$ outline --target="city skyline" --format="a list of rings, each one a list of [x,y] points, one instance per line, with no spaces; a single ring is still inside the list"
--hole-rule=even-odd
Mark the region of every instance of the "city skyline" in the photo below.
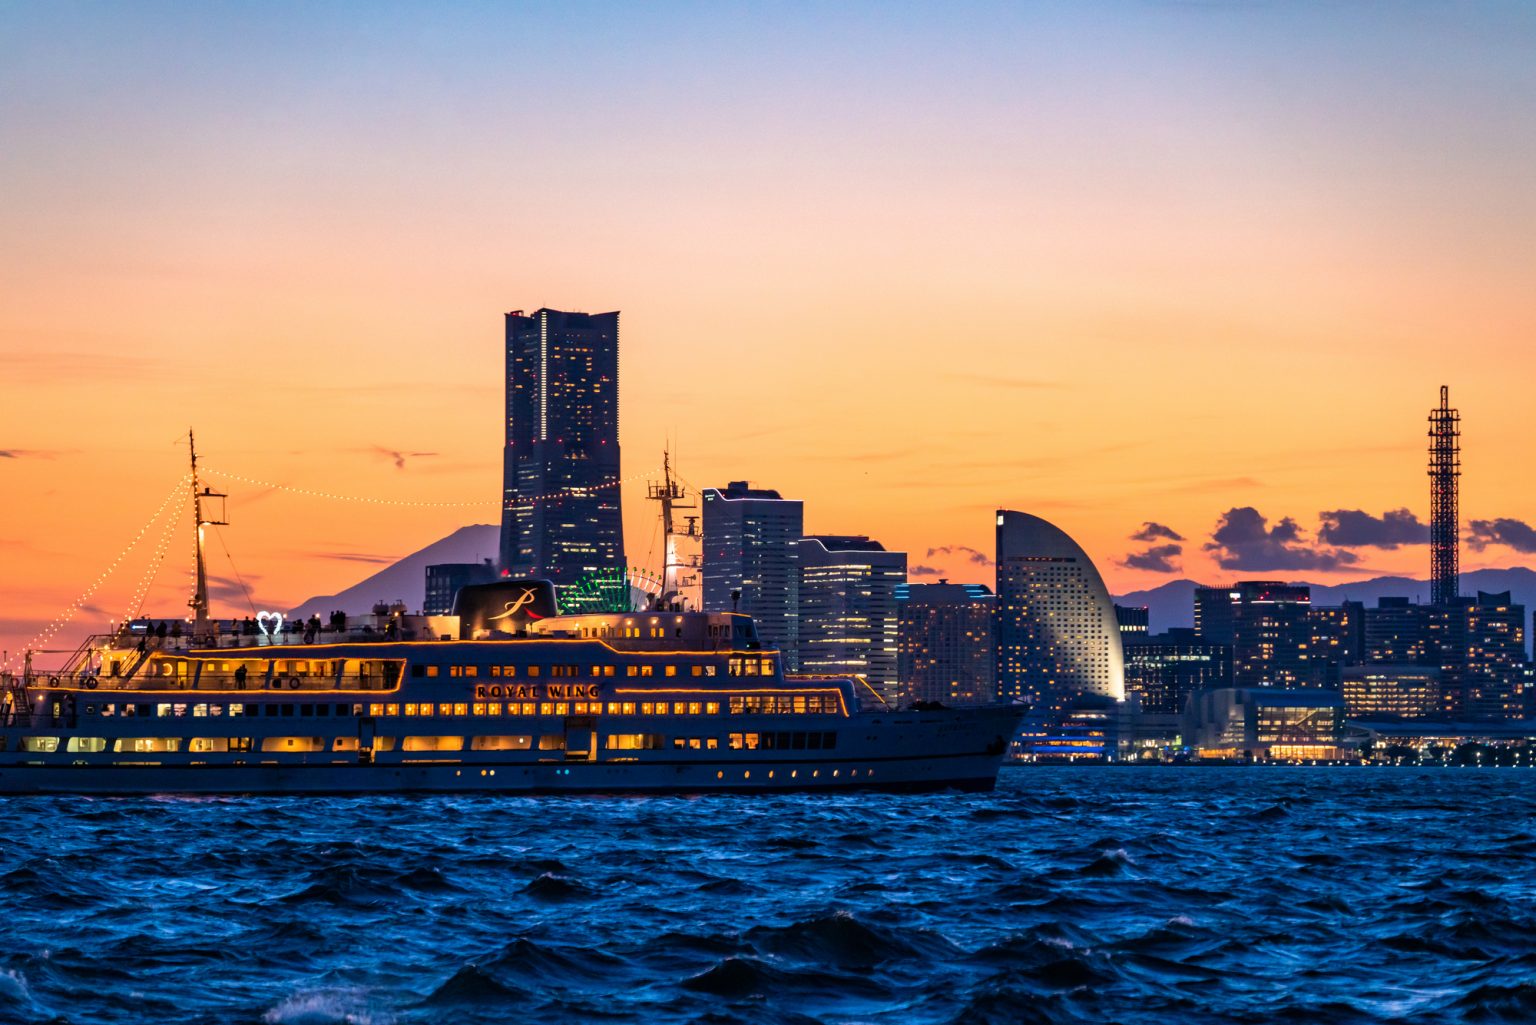
[[[259,605],[281,607],[338,587],[467,523],[495,520],[501,349],[496,315],[517,303],[625,312],[626,549],[643,564],[653,526],[636,502],[669,434],[688,483],[704,488],[743,478],[808,503],[807,532],[868,534],[909,555],[912,580],[987,581],[992,509],[1041,512],[1080,540],[1117,594],[1182,576],[1210,583],[1260,576],[1330,581],[1428,570],[1424,416],[1442,383],[1465,418],[1462,526],[1488,547],[1463,547],[1463,570],[1528,563],[1536,511],[1519,474],[1527,425],[1518,365],[1533,321],[1525,296],[1535,206],[1515,175],[1536,142],[1521,112],[1536,93],[1531,67],[1516,59],[1528,12],[1494,7],[1474,25],[1428,7],[1409,19],[1372,11],[1134,8],[1030,16],[993,7],[895,26],[866,8],[813,13],[820,48],[857,38],[863,46],[837,71],[739,61],[754,41],[802,39],[758,22],[599,10],[600,39],[565,92],[530,98],[547,56],[514,73],[493,58],[498,30],[560,42],[571,26],[540,11],[509,25],[487,10],[433,18],[420,48],[402,47],[424,16],[394,11],[364,31],[318,12],[300,49],[349,40],[332,73],[316,74],[260,12],[206,14],[149,38],[124,12],[9,9],[0,92],[29,99],[6,120],[8,216],[0,348],[8,389],[0,450],[11,507],[1,534],[6,647],[22,644],[110,565],[182,473],[181,433],[197,425],[213,484],[231,493],[227,546]],[[512,116],[561,144],[527,155],[479,145],[483,132]],[[151,589],[154,611],[177,612],[184,598],[176,549]],[[215,608],[246,612],[235,571],[214,546]],[[695,71],[661,78],[602,113],[648,59]],[[93,601],[91,624],[121,615],[140,574]],[[697,89],[728,72],[737,106],[701,104]],[[1038,61],[1027,74],[987,40],[1005,31]],[[252,480],[372,500],[347,504],[281,492]],[[695,150],[688,132],[712,130],[709,151]],[[921,43],[929,63],[899,60]]]

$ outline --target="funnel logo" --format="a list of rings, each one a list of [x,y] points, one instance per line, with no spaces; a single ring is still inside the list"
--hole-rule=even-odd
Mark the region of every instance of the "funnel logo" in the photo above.
[[[539,597],[533,588],[529,587],[524,589],[523,593],[514,600],[505,603],[503,612],[489,617],[487,621],[496,621],[506,619],[514,616],[525,607],[536,603]],[[528,619],[533,620],[544,618],[541,614],[529,608],[526,615]]]

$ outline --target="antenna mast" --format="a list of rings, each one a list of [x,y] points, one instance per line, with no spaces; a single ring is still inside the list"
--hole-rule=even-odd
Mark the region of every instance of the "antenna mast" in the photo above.
[[[675,604],[687,605],[683,591],[697,587],[701,559],[698,553],[682,554],[678,541],[702,542],[698,514],[683,515],[684,524],[679,530],[674,517],[674,510],[695,510],[698,506],[685,501],[688,493],[671,475],[669,449],[664,449],[664,479],[661,483],[652,482],[648,488],[648,498],[660,502],[665,547],[661,594],[655,599],[658,608],[669,609]]]
[[[1460,411],[1449,406],[1448,386],[1440,386],[1440,405],[1431,411],[1428,419],[1430,444],[1428,473],[1431,484],[1431,604],[1438,606],[1453,605],[1459,593],[1458,480],[1460,473]]]
[[[209,607],[204,550],[204,525],[227,525],[225,514],[226,494],[213,492],[210,488],[200,488],[197,470],[197,459],[193,429],[188,432],[194,520],[195,566],[195,591],[188,604],[193,611],[193,637],[206,636],[210,631]],[[204,519],[203,499],[220,501],[220,514],[218,519]]]

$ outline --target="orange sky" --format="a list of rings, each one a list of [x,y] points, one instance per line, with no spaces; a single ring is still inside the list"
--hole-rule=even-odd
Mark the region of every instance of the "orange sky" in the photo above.
[[[1536,333],[1536,120],[1536,23],[1524,7],[1344,9],[1332,4],[1278,10],[1196,5],[976,7],[962,18],[846,6],[793,8],[786,16],[690,7],[427,11],[170,9],[9,5],[0,15],[0,453],[0,645],[14,650],[85,589],[128,542],[183,472],[185,428],[195,424],[209,467],[304,487],[394,500],[485,501],[483,508],[377,507],[279,495],[231,482],[229,551],[266,607],[334,591],[463,524],[497,518],[503,311],[541,307],[623,311],[622,439],[627,472],[653,467],[670,435],[687,481],[704,487],[743,477],[806,500],[809,530],[867,533],[956,578],[990,580],[990,569],[926,551],[959,544],[990,552],[995,507],[1043,514],[1081,540],[1118,591],[1173,578],[1118,566],[1148,519],[1184,535],[1183,576],[1348,578],[1321,572],[1225,572],[1202,549],[1222,512],[1238,505],[1297,520],[1310,539],[1322,509],[1427,510],[1423,419],[1443,382],[1466,418],[1463,518],[1536,518],[1528,476],[1530,344]],[[157,532],[102,587],[79,620],[97,627],[129,605]],[[180,535],[150,597],[167,614],[184,602],[188,540]],[[1358,573],[1424,573],[1425,549],[1358,549]],[[631,561],[644,562],[654,527],[638,481],[625,489]],[[1464,554],[1464,566],[1517,564],[1526,557],[1499,546]]]

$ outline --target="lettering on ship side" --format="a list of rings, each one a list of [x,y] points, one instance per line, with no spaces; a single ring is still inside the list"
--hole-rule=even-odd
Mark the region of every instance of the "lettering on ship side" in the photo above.
[[[600,684],[550,684],[541,686],[530,684],[508,684],[503,685],[491,684],[477,684],[474,691],[476,699],[545,700],[591,700],[600,698]]]

